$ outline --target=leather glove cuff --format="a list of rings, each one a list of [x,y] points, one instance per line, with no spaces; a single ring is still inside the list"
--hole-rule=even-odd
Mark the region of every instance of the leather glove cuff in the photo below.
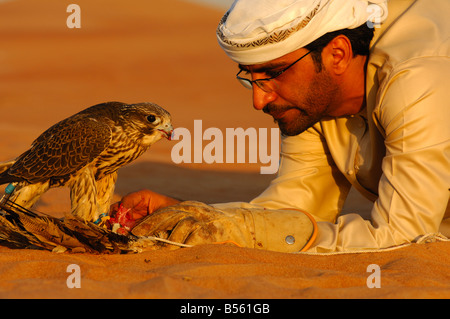
[[[242,237],[246,237],[244,246],[255,248],[281,252],[297,252],[307,250],[315,240],[317,233],[317,224],[311,215],[301,211],[292,209],[280,210],[270,210],[254,208],[248,209],[239,208],[241,209],[224,209],[225,212],[236,218],[240,215],[244,224],[236,223],[241,230]]]

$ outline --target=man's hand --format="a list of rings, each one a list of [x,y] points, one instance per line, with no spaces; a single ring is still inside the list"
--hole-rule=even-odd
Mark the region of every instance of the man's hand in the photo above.
[[[159,209],[179,203],[179,201],[173,198],[168,197],[154,192],[149,190],[142,190],[135,192],[131,193],[123,197],[120,202],[111,205],[110,210],[110,215],[115,213],[119,208],[121,202],[126,209],[130,209],[129,213],[131,214],[132,219],[136,220],[144,217],[150,214]]]

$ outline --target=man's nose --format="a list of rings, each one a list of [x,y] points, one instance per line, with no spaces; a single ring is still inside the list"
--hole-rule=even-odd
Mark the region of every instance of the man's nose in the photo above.
[[[276,99],[277,95],[276,95],[275,91],[269,92],[267,92],[263,90],[256,85],[253,85],[253,105],[256,110],[262,110],[268,103],[272,102]]]

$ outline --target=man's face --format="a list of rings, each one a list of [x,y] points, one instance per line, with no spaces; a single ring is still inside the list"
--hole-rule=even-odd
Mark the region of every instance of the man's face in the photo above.
[[[274,85],[274,90],[270,92],[266,92],[257,86],[253,85],[253,99],[254,107],[272,116],[278,124],[281,131],[284,135],[290,136],[299,134],[307,129],[322,119],[331,115],[331,110],[334,108],[333,103],[340,94],[339,87],[323,65],[322,70],[318,72],[310,55],[300,61],[279,76],[272,80]],[[297,59],[307,51],[304,49],[300,49],[282,57],[260,65],[256,65],[241,67],[251,73],[253,80],[270,77],[275,72],[281,70]]]

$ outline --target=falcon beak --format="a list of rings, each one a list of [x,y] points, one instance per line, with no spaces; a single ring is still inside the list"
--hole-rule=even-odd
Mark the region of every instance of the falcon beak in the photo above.
[[[163,129],[158,129],[163,135],[163,136],[169,140],[172,140],[173,136],[174,129],[173,128],[171,124],[166,124]]]

